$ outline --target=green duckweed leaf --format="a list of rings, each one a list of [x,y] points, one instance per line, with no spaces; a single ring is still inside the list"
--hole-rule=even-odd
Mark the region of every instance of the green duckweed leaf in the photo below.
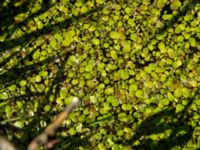
[[[95,44],[93,45],[99,45],[100,44],[100,40],[96,38],[91,41]]]
[[[14,84],[8,87],[8,89],[12,92],[16,90],[16,85]]]
[[[123,119],[126,118],[126,113],[122,112],[118,114],[118,119],[121,121],[125,120]]]
[[[58,33],[57,32],[54,36],[54,37],[57,41],[61,42],[63,39],[62,35]]]
[[[196,80],[192,80],[189,82],[192,87],[197,87],[198,86],[198,82]]]
[[[88,11],[88,7],[87,6],[83,6],[82,8],[81,6],[80,12],[83,13],[87,13]]]
[[[189,42],[192,47],[196,47],[196,39],[192,37],[192,38],[189,39]]]
[[[122,79],[125,80],[129,78],[129,76],[128,72],[122,69],[121,69],[118,71]]]
[[[176,61],[172,64],[175,69],[181,66],[182,64],[181,60],[177,60],[179,61]]]
[[[44,110],[46,112],[47,112],[51,109],[50,105],[45,105]]]
[[[36,86],[38,92],[42,93],[45,89],[45,85],[44,84],[40,84]]]
[[[17,101],[17,104],[16,102],[18,109],[21,109],[23,107],[23,103],[21,101]]]
[[[130,96],[134,96],[136,91],[137,91],[138,87],[136,84],[131,84],[129,87],[129,94]]]
[[[13,125],[18,128],[22,129],[24,127],[24,123],[21,121],[15,121]]]
[[[109,96],[107,99],[108,102],[112,104],[113,107],[115,107],[119,105],[119,101],[114,97],[113,96]]]
[[[144,84],[146,87],[151,88],[153,87],[153,82],[151,81],[146,81]]]
[[[183,97],[188,98],[190,94],[190,93],[189,89],[184,87],[184,88],[181,89]]]
[[[172,14],[164,14],[162,17],[163,20],[171,20],[173,16]]]
[[[106,150],[106,148],[103,143],[99,143],[98,145],[98,149],[101,150]]]
[[[7,93],[3,92],[4,93],[0,93],[0,99],[7,99],[8,97]]]
[[[119,81],[121,78],[120,74],[118,72],[114,72],[113,75],[113,80],[115,81]]]
[[[39,50],[36,50],[38,51],[34,51],[36,52],[32,55],[33,59],[38,59],[40,56],[41,55]]]
[[[48,76],[48,71],[42,71],[38,74],[43,77],[44,77]]]
[[[170,6],[171,9],[174,10],[178,10],[181,5],[182,5],[180,1],[179,0],[176,0],[172,1],[172,2]]]
[[[25,80],[21,80],[19,83],[20,86],[22,87],[26,86],[26,81]]]
[[[4,102],[0,102],[0,108],[6,106],[9,102],[10,101],[6,101]]]
[[[130,39],[133,41],[135,41],[137,37],[135,33],[133,33],[130,35]]]
[[[50,45],[54,48],[58,47],[57,46],[57,41],[54,39],[52,39],[50,43]]]
[[[136,26],[135,25],[135,23],[134,19],[128,19],[128,24],[132,27]]]
[[[178,98],[182,96],[182,92],[181,88],[177,88],[174,92],[174,96]]]
[[[41,76],[39,75],[38,74],[35,78],[35,82],[41,82]]]
[[[110,33],[110,37],[113,39],[119,39],[120,38],[120,34],[119,33],[115,31],[111,31]]]
[[[159,50],[160,48],[161,53],[165,53],[166,51],[165,44],[162,42],[161,41],[158,45]]]
[[[71,127],[68,131],[68,133],[72,136],[76,134],[76,132],[75,128]]]
[[[184,106],[181,104],[177,104],[176,107],[176,113],[178,113],[182,111],[183,109],[184,111]]]
[[[72,30],[73,31],[69,31],[69,32],[65,34],[65,37],[63,41],[62,40],[62,45],[65,46],[69,46],[73,41],[73,37],[75,34],[76,33]]]
[[[125,52],[130,52],[131,48],[131,41],[127,41],[123,40],[121,43],[121,44],[123,48],[122,50]]]
[[[128,111],[132,109],[132,105],[130,104],[124,104],[123,103],[122,108],[124,111]]]
[[[92,64],[88,64],[85,68],[86,71],[89,72],[93,71],[93,69],[94,65]]]
[[[60,96],[62,99],[66,98],[66,97],[68,93],[68,89],[66,87],[62,87],[60,91]]]
[[[64,46],[68,46],[73,42],[73,38],[71,37],[67,37],[63,40],[62,45]]]
[[[142,98],[143,96],[143,92],[141,90],[137,90],[135,94],[137,96],[135,97]]]
[[[117,60],[118,56],[116,52],[117,51],[112,50],[111,53],[111,57],[113,60]]]
[[[184,37],[181,35],[177,37],[177,42],[183,42],[184,41]]]
[[[11,106],[7,105],[5,108],[6,117],[9,118],[11,117],[13,113],[12,114],[12,110]]]

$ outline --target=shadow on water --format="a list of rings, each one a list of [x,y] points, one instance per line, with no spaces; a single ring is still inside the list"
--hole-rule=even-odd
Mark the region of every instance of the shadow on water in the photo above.
[[[31,13],[29,12],[30,10],[37,1],[35,0],[12,0],[6,5],[8,6],[0,6],[0,20],[4,20],[0,22],[0,30],[3,29],[0,33],[0,35],[4,35],[2,34],[7,33],[7,38],[11,38],[9,37],[18,29],[25,24],[29,23],[27,22],[31,20],[48,10],[55,5],[55,3],[51,4],[50,1],[41,2],[43,3],[41,5],[40,3],[40,8],[38,11]],[[28,14],[26,18],[21,21],[16,21],[14,17],[23,13],[27,13]]]
[[[132,147],[133,149],[144,150],[148,149],[151,150],[169,150],[174,147],[176,146],[180,146],[185,144],[192,138],[193,130],[194,130],[191,126],[187,124],[188,120],[187,111],[191,104],[192,104],[192,100],[190,100],[187,106],[185,106],[184,110],[178,113],[176,113],[174,109],[167,108],[160,112],[156,113],[149,117],[148,117],[138,126],[134,135],[130,140],[123,141],[122,144],[127,145],[133,145],[134,142],[139,141],[141,142],[138,146],[134,146]],[[146,137],[150,136],[155,135],[158,134],[163,134],[163,136],[159,139],[158,135],[154,140]]]
[[[186,2],[186,3],[182,8],[177,11],[177,14],[171,16],[174,16],[169,20],[164,22],[164,25],[160,28],[156,29],[156,31],[150,38],[145,44],[144,42],[144,47],[147,47],[152,41],[152,40],[156,39],[156,36],[161,35],[165,32],[166,32],[169,27],[173,27],[179,20],[180,18],[184,16],[198,4],[200,3],[200,1],[198,0],[193,0],[195,1],[190,1]],[[158,60],[160,59],[158,58],[152,54],[151,54],[152,56],[150,60],[145,62],[145,64],[143,64],[141,63],[143,59],[140,55],[135,63],[138,68],[142,68],[149,65],[150,63],[154,63]],[[163,16],[164,9],[168,9],[164,11],[170,11],[171,13],[170,7],[169,9],[170,2],[169,4],[165,6],[161,12],[160,19],[161,21],[162,19],[162,14]],[[157,49],[156,49],[152,52],[156,52],[159,50]]]

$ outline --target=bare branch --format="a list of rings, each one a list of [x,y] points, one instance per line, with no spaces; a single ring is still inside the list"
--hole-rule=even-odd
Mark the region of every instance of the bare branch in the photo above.
[[[56,132],[56,131],[62,124],[65,119],[67,119],[70,114],[74,109],[75,108],[77,107],[80,101],[79,100],[77,97],[73,97],[75,98],[73,99],[71,104],[62,112],[60,113],[53,123],[52,123],[47,127],[45,131],[38,136],[29,144],[28,149],[29,150],[36,150],[38,147],[43,145],[43,146],[48,143],[48,139],[50,136],[54,136]]]
[[[3,137],[0,137],[0,150],[16,150],[16,149],[8,140]]]

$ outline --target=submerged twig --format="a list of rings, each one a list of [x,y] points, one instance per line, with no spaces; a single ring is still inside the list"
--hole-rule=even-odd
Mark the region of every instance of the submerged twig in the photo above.
[[[38,147],[43,145],[43,146],[48,143],[48,138],[55,135],[56,131],[62,124],[64,120],[68,118],[69,114],[77,107],[79,103],[79,100],[76,96],[72,101],[72,102],[64,111],[60,113],[53,123],[52,123],[47,127],[45,131],[38,136],[29,144],[28,149],[29,150],[36,150]]]

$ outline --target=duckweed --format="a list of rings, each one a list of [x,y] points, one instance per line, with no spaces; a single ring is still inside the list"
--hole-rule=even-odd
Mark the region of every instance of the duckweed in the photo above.
[[[119,33],[115,31],[111,31],[110,33],[110,37],[113,39],[120,39],[120,34]]]
[[[82,98],[81,106],[74,111],[58,132],[58,136],[69,137],[70,141],[61,141],[61,145],[57,144],[56,149],[66,149],[66,145],[71,146],[76,149],[88,149],[93,148],[102,149],[157,149],[161,146],[170,149],[195,149],[198,145],[197,137],[199,133],[198,127],[199,111],[199,90],[200,74],[199,61],[200,53],[199,38],[200,6],[198,1],[179,0],[133,1],[108,1],[104,0],[88,1],[80,0],[76,1],[62,0],[52,0],[45,4],[40,0],[23,4],[21,0],[14,5],[21,10],[27,5],[27,9],[14,16],[12,11],[4,11],[0,28],[0,115],[7,132],[0,128],[0,132],[23,143],[22,135],[27,136],[26,127],[33,126],[32,132],[39,130],[47,126],[47,122],[54,119],[53,115],[63,110],[72,101],[73,95]],[[0,7],[0,11],[11,7],[11,2],[5,1]],[[21,129],[13,132],[11,126]],[[191,132],[185,130],[182,126],[187,126]],[[179,138],[173,139],[174,134]],[[179,140],[183,137],[183,141]]]

